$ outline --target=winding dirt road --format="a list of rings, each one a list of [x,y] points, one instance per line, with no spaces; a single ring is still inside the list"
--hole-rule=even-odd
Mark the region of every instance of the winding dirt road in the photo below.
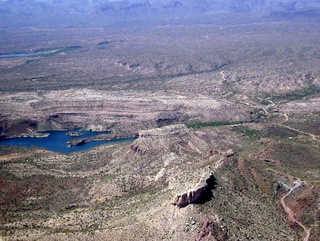
[[[279,113],[277,114],[282,116],[286,119],[277,124],[286,128],[297,132],[311,137],[312,140],[320,142],[318,141],[320,141],[317,137],[317,136],[311,133],[299,130],[295,128],[283,124],[289,121],[289,118],[287,114],[285,113]],[[241,101],[241,103],[242,103],[253,108],[260,108],[264,111],[267,116],[269,115],[269,112],[266,107],[259,105],[253,105],[253,104],[249,102]],[[268,108],[277,108],[278,105],[269,97],[269,98],[264,99],[270,103],[270,105],[268,105]],[[223,70],[220,74],[224,77],[223,72],[222,74]]]
[[[283,207],[285,211],[288,215],[288,219],[293,222],[297,223],[299,226],[303,228],[305,234],[304,237],[303,241],[308,241],[310,236],[310,231],[312,230],[308,228],[304,225],[298,220],[296,219],[295,214],[290,208],[290,207],[287,206],[285,202],[285,198],[289,196],[295,189],[301,186],[301,182],[299,181],[297,182],[295,182],[295,184],[286,194],[282,196],[280,200]]]
[[[288,115],[286,113],[282,114],[282,113],[279,115],[283,115],[285,118],[286,119],[282,122],[278,124],[286,128],[300,133],[303,134],[310,136],[312,140],[317,141],[319,141],[316,136],[317,135],[315,135],[311,133],[305,132],[289,126],[282,124],[288,121],[289,119]]]

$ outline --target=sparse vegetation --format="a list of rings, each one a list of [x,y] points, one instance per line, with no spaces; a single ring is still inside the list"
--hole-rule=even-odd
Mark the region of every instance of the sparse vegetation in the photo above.
[[[299,134],[297,132],[290,129],[289,129],[282,127],[275,126],[271,126],[270,128],[269,126],[265,132],[265,135],[268,136],[277,136],[282,138],[286,138],[295,137]]]
[[[310,84],[309,86],[299,89],[293,91],[285,94],[283,95],[277,95],[273,96],[273,100],[278,102],[281,101],[287,101],[299,100],[309,96],[316,95],[320,93],[320,86],[317,86],[313,84]]]
[[[237,132],[244,134],[244,135],[250,137],[248,138],[256,139],[261,137],[261,132],[257,130],[251,129],[245,126],[236,126],[232,128]]]
[[[125,33],[115,28],[79,28],[6,30],[1,32],[3,38],[1,46],[3,52],[27,52],[35,48],[38,52],[59,49],[58,51],[25,58],[0,59],[1,86],[0,109],[0,126],[7,137],[33,132],[37,130],[62,129],[82,126],[88,129],[111,130],[113,137],[141,135],[132,143],[113,143],[86,151],[63,155],[35,148],[0,146],[0,224],[0,238],[15,240],[35,239],[44,240],[72,239],[119,240],[194,240],[201,233],[211,233],[218,240],[299,240],[302,236],[295,226],[290,227],[278,200],[299,178],[304,184],[285,200],[298,218],[312,229],[311,238],[318,241],[320,234],[316,229],[318,222],[316,208],[319,197],[319,94],[319,67],[318,23],[289,22],[283,30],[283,23],[266,22],[253,24],[219,26],[208,24],[201,25],[143,26],[139,28],[127,28]],[[172,199],[177,195],[191,192],[200,179],[212,172],[218,185],[212,192],[213,199],[183,211],[172,205]],[[175,128],[166,125],[188,123]],[[5,39],[16,39],[15,44]],[[304,31],[296,31],[297,26]]]

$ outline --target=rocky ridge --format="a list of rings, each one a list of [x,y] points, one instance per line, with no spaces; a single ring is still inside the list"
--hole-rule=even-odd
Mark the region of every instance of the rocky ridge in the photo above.
[[[220,100],[198,95],[187,97],[188,96],[159,93],[139,93],[94,91],[89,89],[77,90],[55,91],[41,95],[35,92],[31,93],[24,93],[4,94],[0,101],[0,107],[2,111],[0,119],[0,125],[4,130],[2,135],[7,137],[18,136],[22,134],[31,134],[37,130],[66,129],[77,127],[82,127],[86,129],[99,130],[111,130],[114,135],[123,136],[134,136],[140,130],[171,124],[185,122],[210,121],[228,120],[233,121],[249,121],[254,117],[247,108],[225,100]]]
[[[283,236],[295,238],[271,199],[260,198],[256,191],[244,188],[247,182],[251,183],[251,178],[258,180],[257,185],[262,185],[260,180],[261,170],[253,163],[246,163],[231,146],[239,148],[230,141],[241,143],[241,136],[233,132],[231,127],[196,130],[189,129],[184,125],[180,124],[140,131],[137,139],[131,143],[116,144],[98,147],[84,153],[74,153],[68,156],[51,153],[30,153],[23,158],[23,154],[0,164],[2,168],[1,181],[4,185],[2,191],[7,194],[1,197],[1,211],[5,214],[2,219],[1,234],[11,239],[30,240],[37,238],[41,240],[92,240],[103,239],[122,240],[126,239],[133,240],[148,238],[155,240],[167,239],[202,240],[213,238],[220,240],[232,240],[246,236],[255,239],[262,237],[276,237],[281,240]],[[252,223],[244,229],[240,227],[238,221]],[[255,222],[253,216],[257,216],[262,220]],[[260,221],[264,221],[265,227],[259,225]],[[25,211],[31,205],[34,209]],[[273,178],[268,178],[272,186]],[[245,219],[248,215],[252,220]],[[9,198],[15,198],[15,203]]]

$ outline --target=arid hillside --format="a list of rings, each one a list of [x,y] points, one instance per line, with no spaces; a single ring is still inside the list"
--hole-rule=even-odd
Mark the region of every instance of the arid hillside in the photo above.
[[[11,146],[0,145],[0,240],[218,240],[296,240],[319,241],[320,201],[320,130],[320,37],[318,20],[296,21],[287,22],[258,22],[250,24],[168,24],[91,28],[76,27],[7,29],[0,29],[0,119],[1,141],[15,137],[39,137],[41,131],[82,129],[93,131],[111,131],[97,139],[87,138],[73,141],[72,146],[101,140],[134,137],[133,141],[105,144],[85,151],[63,154],[35,147]]]

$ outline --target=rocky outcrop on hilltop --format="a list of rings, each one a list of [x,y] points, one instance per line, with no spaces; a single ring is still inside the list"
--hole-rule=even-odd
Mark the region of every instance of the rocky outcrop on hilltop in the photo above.
[[[172,204],[178,207],[178,208],[182,208],[185,207],[190,204],[202,204],[206,202],[211,200],[213,198],[212,189],[214,189],[215,188],[217,183],[215,178],[213,174],[209,174],[211,175],[205,180],[205,183],[201,182],[196,184],[200,187],[195,190],[196,191],[191,191],[187,193],[180,195],[178,195],[175,199]]]
[[[132,143],[128,152],[128,158],[133,159],[136,165],[142,165],[138,169],[142,171],[143,170],[156,167],[161,169],[156,175],[156,179],[167,176],[173,171],[170,167],[174,164],[187,162],[194,163],[199,163],[199,165],[209,158],[215,158],[221,155],[221,152],[215,149],[218,143],[217,139],[219,134],[213,132],[207,133],[200,131],[196,131],[188,128],[183,124],[176,124],[163,127],[145,130],[140,131],[137,139]],[[208,178],[207,174],[204,178]],[[147,161],[148,166],[145,165]],[[203,174],[199,174],[200,177]]]
[[[137,141],[136,141],[131,145],[131,149],[135,152],[141,154],[147,153],[149,151],[154,150],[158,150],[164,152],[173,147],[178,147],[178,145],[187,145],[190,133],[186,126],[182,124],[172,125],[160,128],[145,130],[139,132],[139,136]]]
[[[189,174],[187,178],[180,180],[184,180],[183,186],[179,181],[171,179],[172,183],[171,182],[172,189],[175,193],[185,191],[185,193],[176,195],[171,203],[179,208],[185,207],[191,204],[203,204],[213,199],[214,197],[212,192],[218,185],[216,177],[214,176],[214,172],[221,167],[228,158],[232,158],[236,154],[233,148],[223,152],[219,152],[217,156],[221,158],[212,165],[213,166],[208,165],[207,167],[200,169]]]

